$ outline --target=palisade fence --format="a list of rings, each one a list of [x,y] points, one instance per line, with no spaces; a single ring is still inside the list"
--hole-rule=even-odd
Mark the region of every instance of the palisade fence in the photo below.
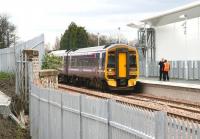
[[[14,47],[10,47],[12,48],[8,48],[0,49],[0,73],[1,71],[6,72],[14,72],[15,70],[15,52]]]
[[[176,118],[167,116],[167,114],[163,112],[155,112],[119,103],[113,100],[109,100],[91,97],[83,95],[63,92],[60,90],[47,89],[36,86],[32,84],[31,87],[31,91],[30,95],[31,101],[30,105],[31,135],[33,139],[181,139],[200,139],[200,124],[194,123],[187,121],[177,120]]]
[[[0,50],[0,72],[11,72],[15,73],[16,71],[17,63],[18,65],[20,61],[23,61],[22,52],[25,49],[34,49],[39,51],[40,53],[39,58],[41,62],[42,60],[42,58],[45,53],[44,44],[44,36],[43,34],[41,35],[36,37],[28,41],[18,44],[15,45],[17,46],[1,49]]]
[[[170,65],[170,70],[169,74],[170,78],[178,79],[195,80],[200,80],[200,61],[169,61]],[[160,62],[156,61],[148,62],[148,64],[146,67],[145,62],[146,61],[140,61],[140,76],[153,77],[159,77],[159,67],[158,63]],[[148,69],[146,72],[146,68]]]

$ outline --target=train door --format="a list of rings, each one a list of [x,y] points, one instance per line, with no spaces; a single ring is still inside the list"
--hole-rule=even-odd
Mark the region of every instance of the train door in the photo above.
[[[116,77],[117,81],[117,86],[127,86],[128,82],[128,76],[129,78],[128,71],[129,67],[128,66],[128,59],[129,61],[128,57],[129,53],[128,55],[128,49],[124,48],[118,48],[120,49],[116,49],[116,57],[117,55],[116,63],[117,79]]]
[[[127,70],[127,53],[125,52],[119,52],[118,55],[118,62],[119,60],[118,66],[119,72],[118,73],[118,77],[121,78],[126,78],[127,74],[126,76]]]

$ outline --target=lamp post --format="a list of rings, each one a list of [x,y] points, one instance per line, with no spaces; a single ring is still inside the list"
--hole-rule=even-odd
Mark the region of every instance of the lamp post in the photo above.
[[[118,43],[120,43],[120,27],[118,27]]]
[[[97,41],[99,47],[100,44],[99,39],[99,37],[100,33],[98,31],[97,36],[98,41],[97,39],[98,43]]]

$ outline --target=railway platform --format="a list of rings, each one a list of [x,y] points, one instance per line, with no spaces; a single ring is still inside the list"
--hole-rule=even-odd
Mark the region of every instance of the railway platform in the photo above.
[[[141,77],[139,80],[140,88],[140,92],[143,93],[161,97],[166,97],[174,99],[189,101],[193,102],[198,103],[200,104],[200,81],[198,80],[182,80],[172,79],[169,81],[159,81],[158,78],[147,78]]]

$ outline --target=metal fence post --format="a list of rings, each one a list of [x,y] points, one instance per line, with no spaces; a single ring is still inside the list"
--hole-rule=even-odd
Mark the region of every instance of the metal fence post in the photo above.
[[[29,119],[32,119],[32,112],[31,107],[32,109],[32,103],[31,105],[32,101],[31,103],[32,99],[32,95],[31,97],[32,89],[32,85],[33,87],[32,80],[32,75],[33,77],[32,68],[32,62],[28,62],[28,76],[29,74],[28,79],[28,97],[29,111]],[[30,134],[32,137],[33,132],[32,134],[32,130],[30,130]],[[30,126],[32,126],[31,123]],[[30,127],[31,129],[33,128],[31,127]]]
[[[80,139],[84,138],[83,137],[83,129],[82,116],[82,109],[83,99],[84,95],[81,94],[79,98],[80,98],[79,102],[80,106]]]
[[[37,117],[38,121],[37,122],[37,127],[36,125],[37,129],[37,139],[41,139],[39,138],[40,126],[39,127],[40,123],[39,125],[40,121],[41,123],[40,118],[41,120],[40,115],[40,109],[41,105],[39,104],[41,104],[40,95],[41,91],[40,93],[41,90],[40,87],[37,87],[40,89],[36,89],[39,90],[38,95],[38,113]]]
[[[147,59],[146,57],[145,66],[145,77],[149,77],[149,65],[147,64],[149,64]]]
[[[107,103],[108,109],[107,108],[108,115],[107,119],[108,123],[108,139],[111,139],[112,137],[111,132],[112,134],[110,125],[111,115],[111,106],[112,100],[110,99],[109,98]]]
[[[167,139],[167,131],[166,133],[167,129],[167,113],[159,111],[157,112],[155,112],[155,139]]]
[[[187,74],[189,74],[188,69],[188,61],[185,61],[185,76],[184,77],[187,81],[189,79],[189,75]]]
[[[61,93],[61,139],[64,139],[63,132],[64,128],[63,127],[63,93]]]

